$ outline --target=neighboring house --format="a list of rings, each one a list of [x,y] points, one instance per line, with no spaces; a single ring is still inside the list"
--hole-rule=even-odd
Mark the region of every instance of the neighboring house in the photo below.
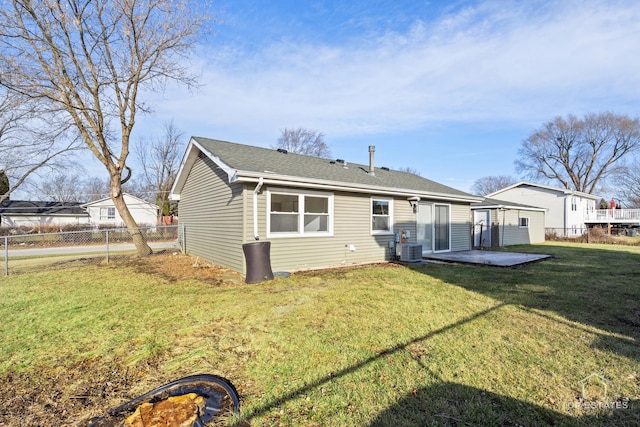
[[[82,205],[86,210],[90,218],[90,223],[95,226],[124,226],[124,222],[120,216],[111,198],[105,198],[91,202]],[[137,224],[140,226],[149,225],[156,225],[158,218],[158,206],[136,197],[125,192],[123,196],[125,202]]]
[[[540,243],[545,241],[545,215],[546,209],[529,206],[496,199],[485,198],[482,202],[472,204],[474,232],[473,247],[499,247],[511,245]]]
[[[3,200],[0,204],[0,226],[7,227],[37,227],[55,225],[70,225],[89,224],[89,216],[79,203],[71,203],[40,201]]]
[[[587,229],[585,222],[587,212],[595,210],[596,204],[600,197],[585,193],[566,189],[557,188],[530,182],[520,182],[488,195],[487,198],[494,198],[510,202],[529,205],[547,209],[545,217],[545,226],[548,231],[561,236],[581,236]]]
[[[172,199],[180,201],[180,223],[184,228],[183,245],[188,253],[243,273],[247,271],[241,245],[259,240],[271,241],[271,264],[274,270],[293,270],[385,261],[395,258],[394,241],[401,236],[403,241],[420,243],[424,253],[467,250],[471,249],[471,204],[482,199],[410,173],[374,167],[374,148],[370,146],[370,165],[363,165],[303,155],[198,137],[193,137],[189,143],[172,190]]]

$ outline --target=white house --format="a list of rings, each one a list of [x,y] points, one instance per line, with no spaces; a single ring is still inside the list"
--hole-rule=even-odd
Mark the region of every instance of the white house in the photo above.
[[[99,200],[87,203],[82,205],[86,210],[89,216],[91,224],[95,226],[124,226],[124,222],[118,212],[111,198],[105,198]],[[123,198],[129,209],[137,224],[141,226],[148,225],[156,225],[158,217],[158,206],[138,198],[125,192]]]
[[[0,226],[7,227],[32,227],[55,226],[76,225],[89,224],[89,217],[86,211],[77,203],[70,203],[43,201],[4,200],[0,205]]]
[[[595,210],[596,204],[600,197],[586,193],[523,181],[487,195],[487,197],[546,209],[545,224],[547,232],[554,232],[558,235],[571,237],[582,235],[587,229],[585,222],[587,213]]]

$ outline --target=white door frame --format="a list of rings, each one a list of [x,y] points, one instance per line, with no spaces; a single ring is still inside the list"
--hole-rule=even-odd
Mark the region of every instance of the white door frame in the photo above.
[[[491,222],[490,220],[491,216],[489,210],[473,210],[473,223],[474,227],[473,238],[473,247],[491,247]],[[480,239],[482,238],[485,241],[484,245]]]
[[[425,202],[418,204],[418,211],[416,215],[417,242],[423,244],[423,252],[435,253],[438,252],[451,252],[451,205],[445,203]],[[436,206],[443,206],[447,208],[447,216],[446,221],[447,245],[447,249],[436,250],[435,228],[435,223],[434,219]],[[422,232],[420,231],[421,225],[421,220],[426,222],[425,227],[426,225],[425,235],[426,233],[428,238],[426,245],[424,240],[420,240]]]

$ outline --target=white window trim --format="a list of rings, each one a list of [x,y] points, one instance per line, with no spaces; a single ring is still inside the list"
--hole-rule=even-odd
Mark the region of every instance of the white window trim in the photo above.
[[[115,207],[111,207],[107,206],[108,207],[100,207],[99,210],[99,219],[102,221],[106,221],[115,220],[116,218]],[[113,217],[110,216],[110,211],[113,210]],[[106,213],[103,217],[103,214],[102,216],[103,210],[107,212]]]
[[[530,224],[530,217],[520,217],[518,218],[519,228],[529,228]],[[522,224],[521,220],[525,219],[526,219],[526,225],[522,225]]]
[[[369,204],[370,212],[369,210],[369,215],[370,235],[394,235],[394,223],[393,218],[394,204],[393,206],[394,198],[376,197],[371,197]],[[389,203],[389,230],[373,230],[373,201],[385,201]]]
[[[333,228],[334,220],[334,193],[328,192],[319,192],[303,190],[287,189],[276,189],[274,190],[267,190],[266,211],[266,234],[268,238],[272,238],[323,237],[328,237],[333,236],[334,232]],[[298,232],[271,232],[271,194],[294,195],[298,195]],[[304,196],[319,197],[324,197],[328,199],[328,232],[304,232]]]

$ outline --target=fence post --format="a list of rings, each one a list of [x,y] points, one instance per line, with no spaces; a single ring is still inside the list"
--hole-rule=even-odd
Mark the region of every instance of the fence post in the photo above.
[[[4,249],[5,247],[4,254],[4,261],[5,259],[4,266],[4,275],[7,276],[8,276],[8,238],[6,235],[4,238]]]
[[[109,230],[107,229],[105,230],[106,248],[106,262],[108,265],[109,261]]]

